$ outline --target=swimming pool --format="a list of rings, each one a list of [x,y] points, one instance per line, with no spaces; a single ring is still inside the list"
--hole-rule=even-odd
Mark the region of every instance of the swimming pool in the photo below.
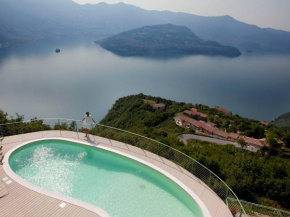
[[[104,210],[112,217],[117,216],[135,217],[136,216],[166,216],[171,217],[182,216],[193,216],[198,217],[203,216],[202,212],[198,205],[189,194],[174,182],[164,175],[149,167],[126,157],[104,150],[61,140],[45,140],[31,143],[21,147],[12,152],[9,158],[9,163],[11,168],[17,175],[31,183],[45,189],[92,204]]]

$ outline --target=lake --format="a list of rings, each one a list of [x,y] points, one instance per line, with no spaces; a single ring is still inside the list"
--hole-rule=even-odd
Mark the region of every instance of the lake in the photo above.
[[[181,102],[188,102],[211,106],[218,105],[244,117],[269,121],[281,114],[290,111],[290,56],[284,55],[268,55],[244,54],[240,57],[236,58],[201,56],[191,56],[176,58],[157,58],[121,57],[105,50],[93,43],[93,39],[85,38],[60,38],[41,40],[35,43],[6,49],[0,49],[0,108],[10,115],[17,113],[24,115],[25,119],[51,117],[59,117],[77,119],[81,119],[86,111],[90,111],[95,120],[101,120],[112,106],[117,99],[124,96],[141,93],[165,98]],[[58,47],[62,51],[59,53],[54,52]]]

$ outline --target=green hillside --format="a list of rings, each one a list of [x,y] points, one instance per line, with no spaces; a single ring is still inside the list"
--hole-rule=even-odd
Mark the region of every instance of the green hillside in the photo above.
[[[178,26],[170,24],[165,25],[160,25],[148,26],[124,32],[96,42],[97,43],[104,48],[120,55],[131,56],[140,56],[163,55],[195,55],[199,54],[210,55],[219,55],[231,57],[237,57],[241,55],[240,51],[234,47],[228,46],[224,46],[214,41],[205,41],[198,37],[188,28],[184,26]]]
[[[177,126],[173,118],[175,114],[194,106],[204,113],[208,114],[210,119],[221,127],[226,127],[234,129],[243,129],[247,134],[251,134],[257,136],[266,130],[282,137],[289,134],[289,131],[281,130],[271,125],[267,126],[261,125],[258,121],[246,119],[236,115],[227,115],[203,105],[195,105],[175,102],[157,97],[148,96],[140,94],[121,98],[116,102],[105,117],[100,123],[128,130],[152,138],[156,139],[181,151],[199,161],[209,168],[226,181],[238,196],[240,198],[248,201],[260,203],[271,206],[280,207],[290,209],[290,161],[284,151],[279,148],[270,147],[268,151],[263,150],[255,153],[230,145],[224,146],[220,146],[215,144],[193,140],[186,146],[177,139],[177,136],[187,131]],[[166,109],[157,111],[152,108],[149,103],[144,103],[144,99],[166,104]],[[96,130],[94,133],[101,133]]]
[[[285,129],[280,129],[272,125],[267,126],[260,124],[259,121],[243,118],[237,115],[227,115],[216,110],[200,104],[193,105],[189,103],[180,103],[160,98],[140,94],[119,98],[105,117],[100,123],[103,124],[127,130],[155,139],[179,150],[203,164],[224,180],[233,190],[237,194],[239,198],[248,201],[276,207],[290,209],[290,161],[287,148],[283,148],[274,146],[266,147],[255,153],[229,145],[223,146],[196,140],[190,140],[186,146],[176,137],[183,133],[193,133],[193,130],[187,130],[176,125],[173,118],[176,114],[193,107],[197,108],[202,112],[207,114],[209,119],[220,127],[229,131],[243,131],[245,135],[250,135],[254,137],[263,137],[266,131],[268,135],[279,139],[283,139],[288,146],[290,142],[290,131]],[[52,127],[43,123],[43,121],[33,121],[35,122],[25,123],[14,125],[9,125],[2,127],[0,132],[5,132],[5,136],[52,129],[59,130],[75,130],[74,122],[70,125],[63,123],[56,124]],[[7,114],[0,109],[0,123],[6,123],[24,120],[24,116],[16,115],[16,118],[9,119]],[[164,110],[154,110],[150,104],[152,101],[165,104],[166,106]],[[90,133],[102,136],[102,127],[96,127]],[[109,138],[114,137],[114,131],[106,131],[111,135],[105,135]],[[145,103],[143,99],[150,100]]]
[[[281,115],[273,121],[270,123],[278,127],[290,129],[290,112],[286,113]]]

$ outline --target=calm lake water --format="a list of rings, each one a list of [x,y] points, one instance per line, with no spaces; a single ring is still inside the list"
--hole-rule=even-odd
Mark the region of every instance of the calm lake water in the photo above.
[[[16,112],[25,115],[25,119],[36,117],[42,118],[47,117],[61,117],[77,119],[81,119],[86,111],[90,111],[96,120],[101,120],[118,98],[129,95],[141,93],[162,97],[181,102],[201,103],[212,107],[216,105],[229,109],[235,114],[250,118],[268,121],[282,113],[290,111],[290,56],[281,56],[275,55],[261,56],[253,54],[245,54],[238,58],[234,58],[199,56],[190,56],[179,58],[154,58],[121,57],[105,50],[93,43],[92,39],[62,39],[41,40],[33,44],[16,47],[0,51],[0,108],[13,116]],[[61,48],[61,53],[55,53],[55,48]]]

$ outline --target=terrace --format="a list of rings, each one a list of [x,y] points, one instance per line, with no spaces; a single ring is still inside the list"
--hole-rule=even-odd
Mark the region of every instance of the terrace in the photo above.
[[[97,135],[90,135],[89,140],[85,139],[81,129],[81,123],[75,120],[59,119],[43,119],[38,120],[0,125],[2,139],[1,143],[4,155],[14,148],[26,142],[42,139],[56,138],[71,139],[88,145],[97,148],[104,149],[130,156],[153,165],[171,175],[178,182],[190,189],[198,198],[203,206],[204,212],[210,214],[205,216],[225,217],[229,216],[247,216],[245,210],[232,190],[218,176],[198,162],[177,150],[159,142],[134,133],[111,127],[101,125],[93,126],[92,133]],[[28,216],[57,216],[72,215],[74,212],[84,216],[106,216],[99,208],[75,199],[65,197],[61,195],[48,193],[41,189],[38,191],[23,185],[17,178],[17,177],[7,173],[5,169],[8,165],[6,156],[4,162],[4,166],[0,168],[0,201],[1,215],[8,216],[15,216],[19,215]],[[35,125],[42,126],[53,126],[54,130],[45,130],[36,132],[32,132]],[[21,132],[16,129],[24,129],[31,133]]]

